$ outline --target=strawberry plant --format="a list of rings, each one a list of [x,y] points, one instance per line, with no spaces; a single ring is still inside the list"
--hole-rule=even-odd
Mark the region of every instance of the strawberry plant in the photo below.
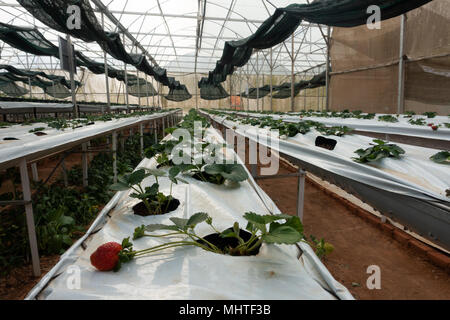
[[[412,125],[424,126],[428,124],[427,123],[425,119],[423,118],[419,118],[417,119],[410,119],[408,122]]]
[[[423,113],[423,115],[430,119],[434,118],[438,115],[437,114],[436,112],[427,112]]]
[[[12,127],[12,124],[7,122],[1,122],[0,120],[0,129],[5,129],[10,127],[11,125]]]
[[[367,149],[360,149],[354,152],[359,155],[359,158],[353,158],[354,161],[361,163],[366,163],[375,162],[385,158],[391,158],[400,159],[402,154],[406,154],[404,150],[398,146],[394,144],[388,144],[381,140],[374,140],[375,144],[374,146]]]
[[[406,111],[405,114],[404,118],[411,118],[417,114],[413,111]]]
[[[341,126],[327,127],[323,125],[317,124],[316,129],[318,131],[324,135],[327,136],[336,136],[341,137],[352,132],[354,130],[346,126]]]
[[[246,231],[242,230],[238,222],[234,223],[231,228],[221,231],[214,227],[212,218],[207,213],[198,213],[187,219],[171,218],[172,225],[154,224],[136,228],[133,237],[134,242],[144,237],[157,238],[164,238],[183,237],[178,241],[173,241],[144,250],[134,251],[128,237],[121,244],[124,249],[117,253],[119,245],[105,245],[111,248],[106,251],[104,245],[99,248],[102,258],[98,260],[99,252],[93,253],[94,267],[101,271],[108,269],[118,271],[122,263],[126,263],[142,256],[166,250],[172,248],[193,246],[212,253],[233,256],[246,256],[258,254],[260,248],[263,243],[293,245],[303,241],[307,243],[303,235],[303,225],[298,217],[283,215],[259,215],[250,212],[243,215],[247,223]],[[200,237],[195,231],[196,227],[203,222],[209,225],[214,233],[205,237]],[[167,232],[164,234],[154,234],[158,231]],[[114,269],[110,267],[115,263]]]
[[[430,159],[436,163],[440,164],[444,164],[449,165],[450,163],[450,152],[448,151],[442,151],[432,156]]]
[[[378,121],[386,122],[395,123],[399,122],[398,118],[391,115],[383,115],[385,116],[380,116],[378,117]]]
[[[130,197],[143,201],[133,208],[134,213],[142,216],[159,215],[175,210],[179,206],[180,202],[172,197],[173,184],[178,184],[178,182],[188,183],[183,180],[175,177],[180,173],[173,170],[170,171],[168,176],[171,181],[170,192],[169,196],[164,195],[163,193],[159,192],[159,178],[167,176],[165,171],[159,170],[141,169],[129,174],[125,175],[119,178],[117,183],[112,185],[110,189],[114,191],[126,191],[131,189],[135,192],[130,195]],[[155,177],[156,182],[152,186],[144,188],[142,185],[143,180],[151,176]]]
[[[29,131],[29,133],[36,133],[44,131],[46,128],[40,127],[38,128],[36,128]]]

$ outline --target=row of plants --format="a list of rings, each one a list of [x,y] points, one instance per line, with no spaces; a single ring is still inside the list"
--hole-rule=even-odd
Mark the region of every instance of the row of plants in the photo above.
[[[98,214],[102,206],[110,200],[113,194],[109,187],[113,182],[112,154],[108,153],[101,153],[96,155],[90,163],[89,172],[89,186],[85,188],[81,187],[82,177],[82,170],[80,166],[76,166],[68,171],[69,188],[65,187],[62,177],[58,178],[56,182],[50,185],[46,185],[42,182],[33,185],[33,205],[39,251],[42,256],[60,255],[72,245],[74,241],[82,235]],[[13,268],[29,262],[30,256],[25,216],[23,207],[4,208],[0,213],[0,266],[1,274],[6,274]],[[140,150],[140,138],[137,134],[128,138],[125,142],[124,149],[118,150],[118,172],[122,175],[132,171],[141,161]],[[12,183],[11,192],[0,195],[0,201],[17,200],[23,198],[20,189],[20,176],[17,169],[13,168],[0,175],[0,184]],[[154,137],[150,135],[144,135],[144,146],[151,146]],[[98,139],[92,142],[93,146],[106,144],[106,139]]]
[[[377,117],[377,115],[373,113],[364,113],[360,110],[354,111],[345,110],[341,112],[331,111],[332,112],[308,110],[309,111],[304,111],[292,113],[264,111],[246,111],[247,113],[254,114],[279,115],[282,116],[300,116],[301,119],[306,118],[318,117],[319,118],[330,118],[353,119],[372,120],[377,118],[380,122],[398,123],[401,115],[381,115]],[[413,125],[430,126],[435,131],[441,127],[450,128],[450,123],[439,124],[429,123],[427,119],[432,119],[436,118],[437,114],[436,112],[426,112],[421,115],[427,118],[417,118],[415,112],[411,111],[407,111],[403,116],[404,119],[410,118],[409,123]],[[217,112],[227,111],[237,112],[234,110],[220,110]],[[218,111],[211,111],[216,112]]]
[[[272,117],[252,118],[244,118],[236,114],[230,114],[214,111],[207,111],[211,114],[226,117],[226,120],[230,121],[239,122],[245,125],[257,126],[261,128],[269,128],[272,130],[278,130],[280,134],[280,137],[294,137],[298,134],[304,135],[314,129],[326,136],[337,136],[341,137],[350,133],[354,130],[346,126],[334,126],[330,127],[318,122],[308,120],[295,123],[288,123],[281,120],[277,120]]]
[[[75,129],[96,124],[98,122],[107,122],[119,119],[123,119],[137,117],[147,116],[160,113],[166,112],[171,110],[160,110],[151,112],[143,111],[138,111],[131,113],[110,114],[100,115],[89,115],[85,117],[77,119],[49,118],[29,119],[20,124],[23,126],[28,126],[32,125],[36,123],[42,123],[47,124],[47,127],[50,128],[63,131],[66,129]],[[18,123],[0,122],[0,129],[4,129],[16,124]],[[48,128],[38,128],[39,130],[35,129],[30,131],[30,133],[41,132]]]
[[[346,127],[327,127],[322,124],[309,121],[304,121],[293,124],[287,124],[280,120],[276,120],[271,117],[255,118],[247,118],[241,121],[242,117],[235,114],[230,114],[217,111],[207,111],[211,114],[226,117],[226,120],[233,121],[238,121],[242,124],[263,127],[269,127],[273,130],[280,130],[280,136],[285,135],[288,137],[293,137],[300,133],[303,134],[309,133],[313,126],[318,131],[327,136],[343,136],[351,132],[352,130]],[[354,161],[362,164],[366,164],[376,162],[386,158],[399,159],[406,154],[405,150],[398,146],[381,140],[376,139],[371,147],[364,149],[359,149],[354,152],[359,156],[353,158]],[[449,164],[449,151],[442,151],[429,158],[432,161],[439,164]]]
[[[134,250],[131,236],[124,239],[122,243],[110,242],[102,245],[90,256],[91,264],[100,271],[119,271],[122,265],[140,257],[169,249],[188,246],[200,248],[211,253],[224,255],[239,256],[257,255],[262,244],[278,244],[293,245],[301,242],[305,242],[313,246],[320,257],[332,252],[334,247],[323,239],[317,240],[314,236],[309,243],[304,235],[302,223],[298,217],[283,215],[259,215],[248,211],[243,218],[248,222],[244,231],[237,221],[229,228],[221,232],[214,226],[213,219],[206,213],[197,213],[186,219],[172,217],[169,225],[158,224],[142,225],[137,227],[132,237],[134,242],[144,238],[167,238],[167,242],[161,245],[138,251]],[[173,163],[173,154],[183,153],[187,146],[191,147],[191,153],[187,156],[193,156],[196,151],[217,160],[216,150],[226,146],[213,146],[204,139],[200,138],[197,131],[197,136],[191,135],[191,139],[169,139],[150,147],[146,149],[146,156],[156,158],[159,169],[150,169],[142,168],[121,178],[118,184],[112,186],[113,190],[119,191],[134,190],[130,197],[142,200],[143,206],[147,208],[147,215],[158,215],[170,212],[165,210],[160,210],[166,203],[159,201],[159,178],[165,178],[171,181],[171,191],[173,184],[189,183],[179,176],[189,176],[206,183],[221,185],[227,189],[226,181],[232,181],[238,184],[248,179],[247,171],[239,164],[224,164],[218,163],[208,164],[201,160],[194,163],[177,165]],[[193,109],[178,127],[166,129],[168,133],[174,133],[176,129],[187,129],[191,134],[195,132],[195,122],[202,124],[201,128],[202,136],[210,124]],[[203,223],[209,225],[213,233],[205,237],[200,236],[195,232],[196,227]],[[151,176],[155,183],[148,187],[143,186],[143,181]],[[170,196],[161,195],[161,199]]]
[[[204,117],[200,117],[195,110],[192,110],[177,127],[166,129],[166,133],[172,133],[179,129],[183,129],[189,132],[190,139],[185,141],[183,137],[176,139],[172,137],[145,149],[144,153],[147,158],[155,158],[157,163],[157,169],[140,168],[135,172],[120,177],[118,183],[113,185],[110,189],[117,191],[133,190],[131,197],[142,201],[132,208],[134,213],[142,216],[159,215],[171,212],[178,208],[180,201],[172,197],[173,184],[188,183],[182,176],[189,176],[202,182],[231,187],[238,187],[239,183],[248,179],[248,175],[244,167],[237,163],[224,163],[217,153],[218,150],[227,146],[211,144],[202,140],[205,131],[210,125]],[[166,195],[160,192],[160,186],[159,179],[167,177],[170,181],[170,194]],[[174,154],[181,158],[190,160],[179,164],[174,163]],[[148,187],[143,186],[144,181],[151,176],[155,183]],[[195,132],[195,123],[201,124],[199,132]]]

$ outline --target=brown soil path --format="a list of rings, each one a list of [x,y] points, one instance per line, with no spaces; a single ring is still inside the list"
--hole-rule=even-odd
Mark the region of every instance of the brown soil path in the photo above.
[[[386,300],[414,300],[419,299],[434,300],[441,299],[450,300],[450,276],[446,271],[437,267],[410,249],[405,247],[376,227],[353,213],[340,201],[328,195],[314,184],[308,180],[305,190],[306,194],[304,220],[306,234],[324,238],[335,246],[335,252],[325,258],[324,263],[335,278],[349,289],[356,299],[367,300],[381,299]],[[297,178],[263,180],[258,183],[284,213],[296,215],[297,187]],[[382,290],[368,290],[366,284],[367,280],[370,275],[366,273],[370,265],[378,265],[381,269]],[[290,172],[286,167],[280,169],[280,174]]]

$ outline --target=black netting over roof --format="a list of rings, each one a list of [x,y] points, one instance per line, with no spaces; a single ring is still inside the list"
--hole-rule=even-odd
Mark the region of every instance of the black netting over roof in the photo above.
[[[64,86],[60,84],[55,84],[54,86],[46,87],[44,90],[44,92],[52,97],[59,99],[65,99],[69,97],[71,97],[71,91],[70,91]]]
[[[128,86],[128,93],[133,96],[138,97],[147,97],[154,96],[158,95],[152,84],[142,79],[139,79],[139,81],[135,81],[133,82],[134,84]]]
[[[168,95],[167,94],[164,98],[171,101],[177,102],[181,102],[186,101],[192,98],[192,96],[188,91],[185,85],[181,85],[180,87],[176,88],[171,88]]]
[[[137,69],[155,78],[155,80],[170,88],[176,88],[181,85],[173,78],[167,77],[167,73],[165,69],[151,66],[144,55],[131,54],[127,53],[119,33],[105,32],[99,23],[91,6],[88,0],[18,0],[18,2],[36,18],[51,28],[88,42],[96,42],[109,54],[113,57],[128,64],[134,65]],[[81,14],[81,28],[68,29],[67,23],[72,13],[68,8],[72,5],[76,5],[80,8]],[[100,71],[99,66],[95,66],[95,71]]]
[[[263,98],[270,94],[270,87],[269,85],[265,85],[265,86],[258,88],[260,89],[254,88],[250,88],[248,91],[248,95],[246,91],[242,93],[239,95],[244,98],[254,99]],[[273,91],[277,91],[277,87],[273,87]]]
[[[220,83],[225,81],[227,76],[233,74],[235,68],[246,64],[250,58],[250,54],[253,49],[267,49],[283,42],[292,34],[293,34],[303,20],[324,25],[342,27],[353,27],[367,23],[371,13],[367,13],[367,8],[372,5],[376,5],[380,7],[382,20],[388,19],[405,13],[421,6],[432,0],[316,0],[309,4],[293,4],[286,7],[276,9],[275,13],[264,22],[252,36],[236,41],[230,41],[226,42],[221,59],[217,61],[216,68],[210,72],[208,78],[202,78],[199,84],[203,86]]]
[[[229,95],[226,91],[221,84],[205,84],[207,85],[202,85],[200,88],[200,94],[202,99],[207,100],[218,100],[227,98]]]
[[[26,28],[18,27],[6,24],[0,22],[0,39],[13,47],[32,54],[40,56],[48,56],[59,57],[59,51],[58,47],[53,44],[44,37],[37,29],[33,28]]]
[[[7,95],[7,96],[14,97],[20,97],[25,95],[29,93],[29,91],[23,87],[19,86],[13,82],[8,82],[10,81],[5,82],[0,80],[0,91]]]
[[[6,70],[15,75],[34,78],[38,76],[45,78],[53,82],[64,85],[65,86],[70,89],[71,87],[70,81],[69,81],[62,76],[52,75],[47,74],[43,72],[32,71],[20,69],[18,69],[12,66],[8,65],[0,65],[0,70],[2,69]],[[78,87],[82,84],[77,81],[75,81],[76,88],[77,87]]]

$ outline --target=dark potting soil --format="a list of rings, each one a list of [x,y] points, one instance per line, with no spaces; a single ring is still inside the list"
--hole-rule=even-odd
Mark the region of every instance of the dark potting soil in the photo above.
[[[217,247],[224,252],[228,247],[233,249],[239,246],[239,241],[235,238],[224,238],[220,237],[220,234],[216,233],[203,237],[204,239]],[[242,239],[246,242],[250,240],[252,234],[248,232],[241,229],[239,234]],[[254,256],[258,254],[260,250],[261,246],[259,246],[247,256]],[[204,241],[200,240],[199,239],[198,243],[208,246]],[[232,230],[234,228],[230,228],[225,231]],[[257,239],[253,244],[257,242]]]
[[[173,198],[170,202],[170,204],[168,203],[169,201],[164,202],[162,206],[163,210],[161,214],[161,215],[169,213],[176,210],[180,205],[181,204],[179,200]],[[134,214],[141,216],[151,216],[148,211],[147,208],[143,202],[140,202],[132,208],[134,212]]]
[[[319,147],[330,150],[334,150],[337,144],[337,141],[333,139],[328,139],[324,137],[320,136],[316,138],[315,144],[318,148]]]

